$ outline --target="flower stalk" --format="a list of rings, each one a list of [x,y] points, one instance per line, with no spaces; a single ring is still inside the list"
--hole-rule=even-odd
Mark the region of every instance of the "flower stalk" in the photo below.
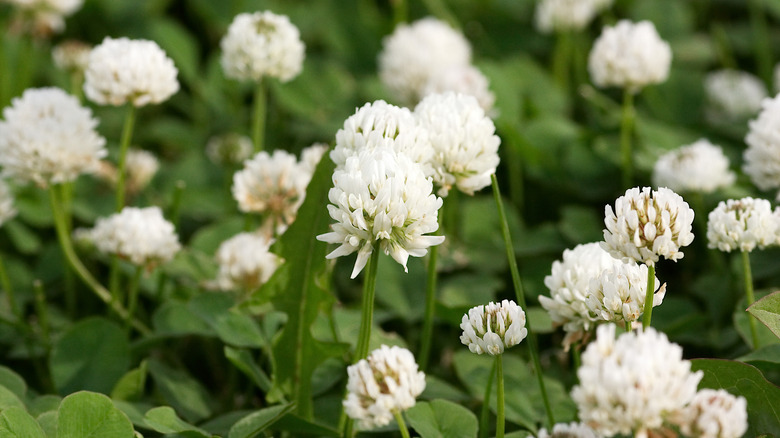
[[[620,138],[621,152],[622,183],[624,187],[632,187],[634,175],[633,169],[632,138],[635,120],[635,112],[633,100],[634,96],[633,91],[627,88],[623,93],[623,99]]]
[[[434,316],[435,318],[436,293],[438,274],[437,270],[438,258],[438,246],[431,246],[429,250],[428,266],[426,286],[426,293],[424,319],[421,337],[421,344],[419,358],[419,365],[422,370],[426,370],[429,361],[433,330]],[[439,228],[436,235],[442,234],[442,220],[445,215],[439,214]]]
[[[496,438],[503,438],[505,429],[505,411],[504,380],[502,354],[500,354],[495,356],[497,387],[497,411]]]
[[[357,363],[360,360],[366,358],[368,354],[373,317],[374,302],[376,286],[376,280],[379,256],[380,252],[378,247],[375,244],[367,266],[367,272],[364,281],[360,330],[353,363]]]
[[[401,412],[397,410],[393,412],[395,418],[401,434],[403,438],[410,438],[410,435],[407,427],[403,418],[403,416]]]
[[[254,96],[254,104],[252,126],[252,139],[255,153],[262,151],[264,148],[265,126],[267,106],[267,96],[264,82],[261,79],[256,86]]]
[[[643,315],[643,328],[647,328],[650,326],[653,306],[655,285],[654,286],[655,274],[655,268],[654,263],[648,263],[647,286]],[[629,331],[630,323],[627,323],[627,331]]]
[[[134,105],[128,103],[128,108],[125,119],[121,138],[118,162],[116,196],[116,202],[115,211],[119,213],[125,205],[126,187],[126,157],[132,137],[135,122],[136,110]]]
[[[742,259],[744,283],[747,305],[749,308],[755,301],[752,277],[752,273],[750,264],[749,253],[748,251],[741,251],[741,257]],[[757,349],[759,346],[759,341],[757,329],[757,324],[755,318],[750,314],[748,314],[748,319],[750,327],[753,349]]]

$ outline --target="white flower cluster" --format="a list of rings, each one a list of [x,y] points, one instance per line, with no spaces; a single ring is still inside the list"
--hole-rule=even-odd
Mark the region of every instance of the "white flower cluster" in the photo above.
[[[64,18],[71,15],[80,9],[83,4],[83,0],[4,0],[7,2],[15,5],[23,10],[28,11],[32,14],[34,31],[36,34],[47,35],[62,32],[65,28]]]
[[[543,33],[574,31],[579,31],[589,25],[595,16],[603,10],[611,6],[613,0],[541,0],[537,5],[535,15],[535,24],[537,29]]]
[[[150,182],[159,169],[159,161],[155,155],[145,150],[140,149],[130,148],[127,153],[126,158],[127,181],[126,190],[130,193],[137,193],[144,189]]]
[[[433,168],[433,178],[440,196],[446,196],[453,186],[457,186],[459,190],[470,195],[491,184],[491,175],[495,173],[499,161],[498,150],[500,139],[495,133],[495,126],[490,118],[486,116],[482,108],[473,96],[449,92],[442,94],[432,94],[427,96],[416,106],[414,113],[422,127],[428,131],[428,136],[433,147],[433,154],[430,162]]]
[[[378,349],[373,351],[368,357],[347,368],[348,375],[347,396],[343,403],[347,415],[356,421],[359,429],[369,429],[389,424],[396,412],[401,412],[414,406],[417,398],[425,388],[425,374],[419,370],[413,355],[409,350],[396,346],[390,347],[383,345]]]
[[[234,174],[232,190],[233,196],[236,200],[241,211],[267,214],[268,225],[280,235],[294,221],[299,207],[303,202],[308,184],[311,179],[313,169],[310,163],[306,162],[299,163],[294,155],[282,150],[276,150],[271,154],[262,150],[244,164],[244,168]],[[320,154],[325,151],[320,150]]]
[[[654,166],[652,177],[654,185],[661,187],[666,187],[676,192],[691,192],[710,193],[720,188],[724,188],[732,185],[736,179],[736,174],[729,169],[729,161],[720,147],[712,144],[709,140],[701,139],[692,144],[684,146],[666,153],[657,160]]]
[[[537,438],[598,438],[602,437],[586,424],[573,422],[571,423],[561,423],[555,424],[551,432],[549,432],[543,427],[539,432]]]
[[[588,68],[594,84],[600,87],[614,86],[623,88],[633,93],[647,85],[664,82],[668,76],[672,58],[672,54],[669,44],[662,40],[658,34],[652,22],[644,21],[633,23],[627,20],[621,20],[614,26],[606,26],[596,41],[589,55]]]
[[[761,108],[761,103],[767,96],[767,91],[765,86],[759,78],[749,73],[735,70],[720,70],[707,74],[704,83],[704,89],[708,103],[707,116],[713,122],[717,123],[723,120],[743,120],[758,113]]]
[[[701,371],[691,373],[691,362],[682,359],[682,349],[677,345],[668,341],[667,336],[650,328],[643,331],[624,333],[615,340],[616,326],[612,324],[605,324],[598,327],[596,340],[589,344],[582,356],[582,364],[577,373],[579,381],[570,394],[578,407],[580,420],[589,425],[598,433],[607,436],[619,434],[647,437],[649,431],[662,427],[670,415],[683,409],[694,397],[699,382],[703,375]]]
[[[42,186],[75,180],[81,173],[94,172],[98,168],[100,159],[106,156],[105,139],[98,135],[95,129],[98,123],[92,116],[91,110],[81,106],[76,98],[57,88],[27,89],[20,98],[15,98],[10,106],[3,110],[4,121],[0,121],[0,166],[3,170],[3,175],[22,181],[31,181]]]
[[[744,172],[750,177],[752,182],[761,190],[767,190],[780,188],[780,94],[771,99],[765,99],[762,103],[762,109],[757,118],[749,122],[749,131],[745,139],[748,148],[743,152],[744,163],[743,168]]]
[[[220,165],[234,165],[242,162],[250,157],[252,153],[253,147],[252,141],[249,137],[233,133],[229,133],[219,136],[214,136],[209,139],[206,146],[206,156],[214,163]]]
[[[151,103],[157,104],[166,100],[179,90],[179,84],[177,78],[178,71],[173,62],[155,42],[147,40],[132,40],[124,37],[116,39],[106,37],[101,44],[97,46],[90,52],[89,61],[85,74],[84,90],[86,97],[97,104],[119,106],[129,102],[137,108]]]
[[[681,431],[684,436],[703,438],[741,438],[748,429],[747,406],[746,399],[742,397],[736,397],[725,390],[701,389],[694,397],[688,406],[674,415],[671,421],[679,426]]]
[[[269,11],[250,13],[243,13],[236,16],[228,29],[220,44],[222,52],[221,64],[227,77],[239,80],[251,80],[259,83],[265,76],[277,78],[284,83],[291,80],[301,72],[305,53],[305,46],[301,40],[298,28],[290,22],[287,16],[275,14]]]
[[[780,208],[773,211],[770,202],[766,200],[747,197],[737,200],[721,201],[708,217],[707,231],[708,247],[727,252],[737,250],[749,252],[757,247],[761,249],[780,243]]]
[[[604,271],[596,278],[591,279],[588,290],[586,305],[592,321],[607,321],[617,323],[623,326],[638,320],[643,313],[646,299],[648,268],[647,264],[625,263]],[[653,307],[660,305],[665,295],[666,285],[661,285],[658,279],[654,277],[654,284]]]
[[[463,332],[460,338],[462,344],[467,345],[471,352],[479,354],[487,353],[491,355],[498,355],[503,353],[505,349],[518,344],[527,336],[526,320],[525,311],[513,301],[504,300],[500,303],[490,302],[487,306],[480,305],[470,309],[462,318],[460,326]]]
[[[443,201],[433,194],[433,183],[425,174],[421,166],[405,155],[387,147],[363,148],[355,155],[348,157],[343,165],[335,170],[332,178],[334,186],[329,192],[329,215],[337,222],[331,225],[331,232],[317,236],[317,240],[340,245],[326,257],[333,258],[359,251],[351,277],[356,277],[366,264],[375,247],[390,255],[407,270],[406,265],[409,256],[421,257],[425,255],[428,247],[442,243],[445,236],[425,236],[438,230],[438,211]]]
[[[0,179],[0,227],[5,222],[15,217],[17,212],[14,206],[14,197],[10,188],[6,182]]]
[[[87,67],[89,60],[89,55],[92,48],[87,44],[77,40],[67,40],[55,46],[52,50],[52,57],[55,65],[61,69],[70,72],[83,72]]]
[[[216,258],[219,268],[217,283],[222,290],[229,290],[238,288],[244,290],[253,290],[265,284],[281,263],[281,259],[270,251],[270,247],[273,242],[264,236],[259,234],[243,232],[221,243],[216,254]]]
[[[495,95],[489,90],[489,81],[479,69],[472,65],[457,65],[431,76],[420,94],[422,96],[426,96],[430,94],[444,93],[448,91],[470,95],[476,98],[482,108],[486,113],[490,113],[493,108],[495,101]]]
[[[138,266],[143,266],[149,269],[160,263],[168,262],[181,248],[173,225],[165,219],[159,207],[149,207],[145,208],[125,207],[122,211],[105,218],[98,219],[94,227],[89,233],[89,238],[96,246],[99,251],[108,254],[114,254],[129,261]]]
[[[693,241],[692,225],[694,212],[683,198],[671,190],[663,187],[653,191],[648,187],[640,188],[636,187],[627,190],[624,195],[616,200],[614,213],[610,205],[605,206],[605,224],[603,248],[617,258],[648,264],[657,262],[661,256],[667,259],[676,261],[684,256],[680,249]]]

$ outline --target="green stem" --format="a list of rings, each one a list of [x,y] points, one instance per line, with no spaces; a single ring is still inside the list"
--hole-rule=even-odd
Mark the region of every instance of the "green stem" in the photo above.
[[[33,283],[33,287],[36,313],[38,317],[38,321],[41,329],[41,333],[44,344],[48,350],[51,344],[50,339],[50,329],[47,305],[47,303],[41,280],[35,280]]]
[[[128,330],[129,329],[138,301],[138,295],[140,279],[143,271],[143,266],[137,266],[134,274],[131,280],[128,290],[127,317],[126,322]]]
[[[497,180],[494,173],[491,177],[494,197],[499,215],[501,232],[505,243],[505,247],[516,296],[518,303],[523,309],[527,309],[522,283],[520,278],[506,215],[503,204]],[[534,367],[548,419],[550,430],[555,422],[544,382],[535,334],[534,334],[530,324],[526,324],[527,340]]]
[[[53,213],[58,240],[67,259],[71,266],[86,285],[94,292],[96,296],[113,310],[123,320],[128,318],[128,312],[120,303],[113,300],[110,292],[96,280],[83,264],[76,254],[69,234],[67,231],[61,204],[57,193],[59,186],[56,185],[49,188],[50,201]],[[145,336],[151,334],[151,330],[139,321],[133,319],[131,322],[132,326]]]
[[[457,29],[461,28],[458,19],[454,15],[449,9],[443,0],[422,0],[425,6],[432,14],[438,18],[448,22],[452,26]]]
[[[620,136],[622,172],[622,179],[623,187],[626,188],[633,186],[633,168],[632,145],[632,140],[633,128],[635,116],[633,102],[633,93],[630,89],[625,89],[623,95],[623,101]]]
[[[429,361],[433,330],[435,311],[435,303],[438,272],[437,274],[438,244],[429,248],[428,269],[427,274],[425,308],[424,319],[421,337],[421,344],[419,356],[419,365],[422,370],[426,370]],[[436,234],[440,235],[442,232],[441,222],[444,215],[439,214],[439,227]]]
[[[655,275],[655,269],[654,264],[648,264],[647,285],[643,316],[643,328],[646,329],[650,326],[652,314],[653,306],[655,283],[654,285]],[[627,328],[627,331],[630,331],[630,324]]]
[[[490,405],[489,403],[491,395],[493,383],[496,373],[496,362],[494,361],[489,374],[481,409],[479,427],[479,438],[488,438],[488,425],[490,410]]]
[[[70,318],[75,320],[77,316],[77,297],[72,269],[66,268],[64,275],[64,284],[66,307],[66,311]],[[67,182],[61,184],[62,196],[62,201],[67,231],[70,236],[72,232],[72,204],[74,188],[73,182]]]
[[[136,109],[132,104],[128,104],[128,108],[123,128],[120,146],[118,162],[116,194],[116,204],[115,211],[119,213],[125,205],[126,186],[126,156],[131,142],[135,119]]]
[[[553,55],[552,68],[554,78],[557,84],[568,94],[570,83],[571,47],[571,36],[569,32],[560,32],[556,34],[556,42]]]
[[[503,367],[502,354],[498,354],[496,358],[497,394],[497,411],[496,438],[504,438],[505,423],[504,402],[504,386]]]
[[[747,303],[747,307],[750,307],[755,301],[751,267],[749,257],[749,252],[745,251],[741,251],[744,276],[744,283]],[[748,316],[753,344],[753,349],[757,349],[759,346],[759,342],[756,321],[754,317],[749,313]]]
[[[22,314],[21,310],[17,306],[14,291],[12,286],[8,275],[3,260],[2,254],[0,254],[0,284],[5,292],[9,308],[14,316],[17,318],[18,322],[22,323]]]
[[[262,151],[264,147],[264,130],[265,128],[267,100],[265,86],[261,79],[256,86],[254,96],[254,104],[252,128],[252,137],[255,153]]]
[[[169,215],[170,221],[178,231],[180,220],[180,215],[183,193],[186,187],[186,183],[182,180],[178,180],[175,185],[170,208]],[[160,300],[164,299],[165,287],[167,283],[168,277],[165,272],[160,271],[158,278],[156,289],[156,297]]]
[[[749,10],[751,29],[753,30],[753,49],[756,59],[756,63],[758,75],[764,82],[767,87],[771,90],[773,86],[772,81],[772,56],[768,28],[762,0],[748,0],[747,3]]]
[[[410,438],[410,435],[407,427],[403,418],[403,417],[402,413],[397,410],[396,409],[393,413],[399,428],[401,434],[403,438]]]
[[[581,344],[582,343],[578,342],[576,344],[572,346],[572,358],[575,370],[575,374],[576,376],[576,371],[581,365],[581,356],[580,352]]]
[[[714,23],[711,27],[712,40],[714,41],[714,46],[721,64],[724,69],[738,69],[738,64],[735,59],[733,52],[732,46],[729,40],[729,35],[721,25]]]
[[[397,26],[408,21],[408,5],[406,0],[391,0],[392,5],[393,9],[394,25]]]

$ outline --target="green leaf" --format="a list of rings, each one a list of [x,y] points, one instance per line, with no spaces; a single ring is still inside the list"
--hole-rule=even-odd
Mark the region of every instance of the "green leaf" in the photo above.
[[[37,418],[37,422],[45,433],[46,438],[57,438],[58,411],[50,411],[39,415]]]
[[[235,366],[252,380],[263,392],[267,393],[271,387],[272,384],[266,373],[259,367],[249,351],[241,349],[237,349],[227,346],[224,349],[225,357]]]
[[[31,415],[38,416],[44,413],[54,411],[55,413],[58,409],[62,399],[60,396],[54,395],[43,395],[38,397],[37,397],[28,404],[27,408]]]
[[[4,386],[0,386],[0,410],[12,407],[19,407],[24,408],[25,406],[22,400],[13,392]]]
[[[329,220],[326,207],[334,164],[326,157],[321,160],[308,186],[305,200],[298,212],[296,220],[280,238],[277,246],[279,255],[285,260],[262,290],[262,294],[269,292],[275,308],[287,314],[288,320],[273,344],[274,391],[291,395],[299,415],[305,419],[311,419],[313,415],[311,380],[314,369],[327,358],[344,354],[344,345],[324,342],[314,339],[311,328],[322,307],[332,305],[334,298],[323,288],[326,269],[326,244],[316,240],[316,236],[327,231]]]
[[[132,424],[127,416],[115,406],[107,396],[97,393],[85,391],[79,391],[64,398],[58,411],[58,421],[57,426],[58,438],[134,438],[134,432]]]
[[[760,321],[776,335],[780,339],[780,291],[776,291],[768,295],[753,303],[747,310],[751,314]]]
[[[429,402],[419,402],[413,407],[406,411],[405,416],[410,426],[423,438],[471,438],[476,437],[478,429],[478,419],[469,409],[449,401],[440,399]]]
[[[234,424],[231,428],[229,432],[228,438],[251,438],[256,436],[265,430],[283,417],[287,413],[294,409],[294,404],[290,403],[291,404],[279,405],[263,409],[252,413],[246,416]]]
[[[692,370],[702,370],[704,375],[699,387],[701,388],[724,389],[733,394],[744,397],[747,401],[748,417],[748,432],[743,436],[756,437],[764,435],[775,436],[780,436],[780,414],[777,403],[780,398],[780,388],[766,380],[759,370],[750,365],[735,361],[715,359],[695,359],[691,361]]]
[[[16,220],[12,220],[3,224],[11,241],[19,252],[23,254],[33,254],[41,250],[42,244],[40,238],[26,226],[23,222]]]
[[[4,366],[0,366],[0,384],[10,391],[17,395],[21,399],[26,398],[27,386],[23,378],[9,368]]]
[[[210,401],[211,397],[200,383],[183,370],[170,368],[157,360],[151,359],[149,363],[149,370],[158,388],[167,402],[172,406],[186,419],[194,423],[210,416],[212,412]]]
[[[7,438],[46,438],[43,430],[36,420],[22,407],[10,407],[0,411],[0,436]]]
[[[221,340],[230,345],[241,347],[262,347],[266,344],[264,336],[256,322],[248,315],[233,308],[235,303],[234,299],[230,295],[223,293],[204,293],[193,298],[188,304],[188,308],[215,331]]]
[[[156,334],[166,336],[200,335],[203,336],[215,336],[214,332],[210,326],[193,312],[186,303],[178,301],[171,300],[160,306],[155,312],[153,316],[153,326]]]
[[[132,370],[125,374],[117,383],[111,391],[111,398],[115,400],[126,400],[128,401],[140,398],[143,393],[146,382],[147,370],[147,361],[142,361],[138,368]]]
[[[54,343],[49,363],[55,386],[60,394],[66,394],[79,390],[86,390],[104,393],[109,393],[115,384],[130,367],[130,349],[125,332],[116,324],[100,317],[91,317],[83,320],[75,324]]]
[[[203,437],[208,438],[212,437],[209,433],[180,419],[172,408],[168,406],[163,406],[150,409],[144,416],[144,422],[155,431],[165,434],[182,433],[187,433],[187,437],[198,438]]]

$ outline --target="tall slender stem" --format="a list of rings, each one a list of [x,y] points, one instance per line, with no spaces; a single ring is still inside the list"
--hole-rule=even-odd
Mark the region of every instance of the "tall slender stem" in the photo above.
[[[391,0],[393,11],[394,25],[398,26],[399,24],[404,23],[408,21],[408,5],[406,0]]]
[[[106,304],[122,319],[127,319],[128,315],[127,311],[120,303],[113,300],[111,293],[94,278],[78,257],[74,250],[70,235],[67,231],[61,204],[57,193],[59,186],[56,185],[49,188],[49,193],[58,239],[67,260],[78,275],[82,280],[95,294],[98,298]],[[142,323],[132,318],[131,323],[140,333],[147,335],[151,334],[151,330]]]
[[[623,93],[623,100],[620,139],[621,151],[622,179],[623,187],[626,188],[633,186],[633,170],[632,139],[635,115],[633,101],[633,92],[626,88]]]
[[[493,383],[494,377],[495,379],[497,363],[494,361],[489,374],[487,384],[486,386],[481,409],[479,425],[479,438],[488,438],[488,423],[490,411],[490,403],[489,403],[491,395]]]
[[[643,328],[646,329],[650,326],[653,307],[655,284],[654,286],[655,274],[655,269],[654,264],[651,263],[647,265],[648,269],[647,280],[647,287],[645,301],[644,305],[643,320]]]
[[[128,107],[125,119],[120,143],[120,147],[118,161],[116,196],[116,204],[115,211],[119,213],[125,205],[126,186],[126,157],[132,137],[135,120],[136,109],[132,104],[128,104]]]
[[[443,0],[423,0],[423,3],[428,11],[438,18],[448,22],[452,26],[456,28],[461,28],[459,21],[449,9]]]
[[[397,410],[393,412],[393,413],[399,428],[399,430],[403,438],[410,438],[410,435],[407,427],[403,418],[403,417],[402,413]]]
[[[753,32],[753,49],[756,59],[756,63],[759,77],[763,80],[768,89],[772,89],[772,55],[769,35],[766,17],[764,11],[763,1],[759,0],[747,0],[747,4],[749,11],[751,28]]]
[[[265,85],[262,80],[256,84],[254,96],[254,103],[252,127],[252,138],[255,153],[262,151],[264,147],[265,128],[267,99],[266,94]]]
[[[496,438],[503,438],[504,436],[505,425],[504,390],[504,384],[503,367],[502,354],[498,354],[495,359],[496,365],[497,391],[497,411]]]
[[[568,94],[570,84],[571,48],[571,34],[565,31],[556,33],[556,41],[553,55],[552,68],[554,78],[558,85]]]
[[[422,370],[426,370],[429,361],[435,313],[435,304],[437,281],[438,275],[437,270],[438,246],[431,246],[429,250],[428,266],[426,288],[425,311],[421,339],[419,358],[419,365]],[[439,214],[439,227],[436,234],[442,234],[442,224],[443,214]]]
[[[518,304],[524,309],[527,309],[523,288],[518,269],[508,224],[507,219],[495,173],[491,177],[494,197],[500,220],[500,226],[505,245],[506,253],[509,265]],[[530,324],[527,324],[526,328],[528,332],[527,339],[528,344],[543,401],[547,415],[550,429],[552,428],[555,422],[545,385],[541,367],[536,339],[535,335]]]
[[[64,284],[66,307],[67,314],[74,320],[76,319],[77,307],[77,296],[75,288],[74,275],[72,269],[66,267],[64,275]],[[62,184],[61,188],[62,192],[62,203],[65,217],[67,233],[72,234],[72,204],[74,188],[73,182],[67,182]]]
[[[34,280],[33,285],[35,307],[39,323],[44,344],[47,349],[51,347],[50,336],[50,329],[48,311],[45,294],[43,288],[42,282],[39,280]]]
[[[16,302],[14,291],[7,273],[3,259],[2,254],[0,254],[0,284],[5,292],[9,308],[14,316],[16,317],[19,323],[22,323],[22,314],[21,309],[18,309]]]
[[[132,319],[136,309],[138,301],[138,292],[140,280],[143,270],[143,266],[137,266],[134,274],[131,280],[128,290],[127,317],[126,323],[128,330],[130,327],[130,322]]]
[[[744,282],[747,304],[748,307],[752,305],[755,300],[753,286],[751,266],[750,265],[749,252],[745,251],[741,251],[744,277]],[[748,314],[748,318],[750,327],[753,344],[753,349],[757,349],[759,347],[759,343],[756,320],[751,314]]]

